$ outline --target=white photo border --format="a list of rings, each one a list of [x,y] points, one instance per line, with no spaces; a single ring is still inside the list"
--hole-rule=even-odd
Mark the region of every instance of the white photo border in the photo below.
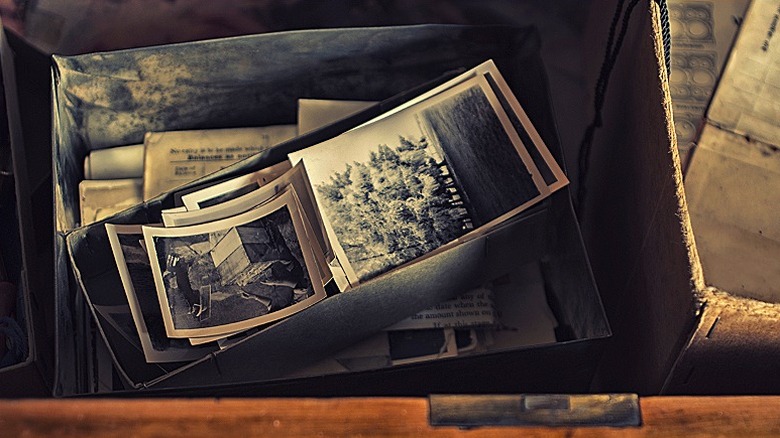
[[[127,234],[138,235],[139,241],[143,239],[142,225],[107,224],[105,226],[109,240],[128,302],[133,320],[140,339],[143,353],[147,362],[152,363],[179,362],[196,360],[209,354],[214,349],[204,348],[182,348],[172,347],[164,351],[156,350],[152,343],[136,293],[135,286],[128,270],[126,261],[119,238],[119,234]],[[156,291],[154,291],[155,297],[157,297]]]
[[[161,213],[165,227],[180,227],[196,225],[220,220],[240,214],[259,207],[273,199],[289,187],[293,188],[296,194],[296,200],[303,217],[303,223],[309,242],[317,245],[320,249],[315,252],[321,276],[326,283],[333,277],[328,264],[334,257],[327,230],[322,221],[322,216],[316,202],[304,164],[300,162],[273,180],[245,194],[221,203],[200,209],[183,211],[179,209],[175,211],[166,210]]]
[[[164,322],[169,337],[176,338],[208,337],[221,335],[225,336],[284,318],[307,308],[327,297],[319,271],[316,267],[316,260],[312,247],[309,243],[303,225],[303,221],[294,190],[288,189],[273,200],[257,208],[229,218],[209,223],[177,228],[143,226],[143,232],[150,259]],[[306,266],[302,267],[307,271],[314,294],[304,300],[269,314],[212,327],[190,328],[176,328],[170,310],[168,296],[163,279],[155,243],[155,237],[170,238],[192,236],[246,224],[267,216],[284,208],[288,209]]]
[[[271,182],[293,168],[287,160],[254,172],[221,182],[181,196],[181,200],[187,211],[197,210],[208,207],[201,206],[201,203],[211,200],[227,193],[253,185],[260,187]]]
[[[456,244],[480,236],[502,222],[537,203],[568,182],[563,171],[557,164],[524,112],[518,112],[518,118],[532,140],[533,145],[525,145],[501,103],[493,87],[491,87],[485,75],[489,72],[498,84],[502,84],[501,91],[511,93],[507,97],[513,109],[521,108],[491,60],[486,62],[384,114],[341,135],[322,143],[309,147],[313,149],[323,144],[329,144],[349,136],[352,132],[371,129],[385,119],[405,111],[420,112],[477,85],[489,102],[502,127],[532,178],[538,194],[507,212],[426,255],[400,265],[404,266],[439,252]],[[350,286],[354,287],[361,283],[345,252],[333,230],[330,220],[323,211],[322,220],[336,257],[340,260]],[[552,185],[548,185],[529,152],[528,147],[533,147],[538,150],[558,180]],[[306,149],[292,153],[288,156],[291,163],[306,162]],[[364,281],[372,281],[377,277]]]

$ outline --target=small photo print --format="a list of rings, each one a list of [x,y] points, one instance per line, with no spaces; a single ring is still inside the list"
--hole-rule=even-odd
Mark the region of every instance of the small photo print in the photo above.
[[[496,111],[479,81],[474,81],[466,87],[420,110],[419,119],[426,135],[441,152],[463,192],[467,194],[472,217],[478,227],[540,195],[540,189],[534,179],[534,174],[522,158],[506,131]]]
[[[277,164],[250,174],[244,175],[219,183],[182,195],[181,199],[187,210],[195,210],[209,207],[230,201],[245,195],[283,175],[291,169],[290,163],[286,161]]]
[[[527,146],[523,144],[494,92],[481,74],[474,76],[404,109],[309,148],[290,154],[291,163],[304,162],[326,225],[332,232],[333,245],[352,285],[370,279],[431,252],[482,226],[498,220],[505,215],[514,214],[547,196],[550,192],[527,150]]]
[[[162,216],[165,227],[181,227],[212,222],[235,216],[258,207],[289,189],[295,192],[303,219],[302,223],[307,235],[312,237],[312,244],[321,276],[326,284],[332,276],[327,262],[333,259],[333,252],[324,227],[304,165],[300,163],[290,169],[289,162],[283,162],[289,170],[272,180],[261,185],[257,181],[264,174],[260,171],[250,174],[254,187],[245,194],[229,200],[203,208],[182,211],[162,210]],[[220,184],[221,188],[210,193],[222,193],[234,181],[247,180],[246,175]],[[192,194],[199,194],[207,193],[210,188]],[[246,187],[246,184],[239,183],[235,185]],[[283,166],[276,165],[271,167],[278,169]]]
[[[389,269],[426,254],[455,239],[474,227],[467,202],[448,167],[424,137],[410,139],[399,136],[394,143],[378,145],[369,155],[368,160],[346,163],[342,171],[334,171],[328,179],[315,186],[322,207],[329,219],[336,236],[358,278],[363,281],[382,273]]]
[[[169,337],[192,337],[221,335],[243,330],[288,316],[324,298],[325,294],[312,250],[306,236],[294,191],[288,190],[275,199],[243,214],[211,223],[179,228],[144,227],[145,242],[150,251],[155,282]]]
[[[149,257],[143,244],[142,225],[117,225],[107,224],[106,228],[127,298],[134,325],[133,329],[137,332],[146,361],[150,363],[189,361],[199,359],[215,349],[213,346],[203,347],[193,347],[186,340],[168,338],[166,331],[155,286]]]

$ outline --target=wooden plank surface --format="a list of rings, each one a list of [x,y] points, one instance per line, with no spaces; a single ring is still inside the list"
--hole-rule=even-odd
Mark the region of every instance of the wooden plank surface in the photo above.
[[[431,427],[428,423],[428,400],[423,398],[262,399],[206,399],[124,400],[114,399],[94,400],[0,400],[0,437],[120,437],[179,436],[188,438],[226,436],[339,437],[427,436],[434,437],[503,437],[509,435],[521,435],[525,437],[582,437],[683,436],[687,438],[701,436],[780,436],[780,396],[762,397],[742,397],[653,397],[640,399],[644,426],[636,428],[548,428],[526,427],[487,427],[464,430],[456,427]]]

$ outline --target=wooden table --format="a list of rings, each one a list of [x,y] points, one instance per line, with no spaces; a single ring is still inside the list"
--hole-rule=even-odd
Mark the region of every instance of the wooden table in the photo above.
[[[333,437],[421,436],[430,437],[499,437],[512,436],[535,437],[606,437],[659,436],[663,437],[730,436],[780,436],[780,396],[750,396],[746,397],[650,397],[640,399],[643,426],[630,428],[603,428],[484,427],[469,429],[454,427],[433,427],[429,425],[428,399],[422,398],[260,399],[188,399],[142,400],[135,399],[45,400],[0,400],[0,437],[120,437],[177,436],[189,438],[234,436]]]

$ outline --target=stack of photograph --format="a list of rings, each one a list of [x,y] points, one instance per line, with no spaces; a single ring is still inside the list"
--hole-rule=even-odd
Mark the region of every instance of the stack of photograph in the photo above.
[[[181,205],[161,212],[162,224],[105,224],[127,298],[135,332],[126,335],[138,340],[148,363],[193,361],[236,342],[282,319],[316,305],[333,294],[351,293],[354,288],[497,229],[568,183],[567,178],[550,153],[492,61],[488,61],[374,119],[326,141],[289,154],[286,161],[231,179],[189,189],[179,197]],[[531,266],[495,280],[457,298],[404,319],[364,344],[354,356],[369,359],[370,366],[391,365],[452,355],[501,340],[497,332],[512,318],[503,318],[497,294],[501,288],[544,284],[538,278],[538,267]],[[108,320],[121,327],[107,307],[95,309]],[[553,335],[546,336],[528,343],[547,342]],[[554,328],[554,317],[545,327]]]

